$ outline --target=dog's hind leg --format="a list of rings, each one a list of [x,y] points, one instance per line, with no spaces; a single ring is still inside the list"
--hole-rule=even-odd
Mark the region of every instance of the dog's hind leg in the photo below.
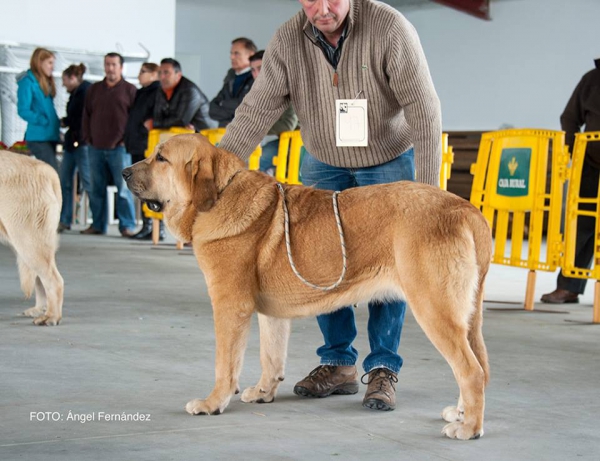
[[[260,356],[262,372],[260,380],[254,387],[250,387],[244,390],[241,399],[244,402],[269,403],[273,401],[276,395],[278,387],[284,379],[285,363],[287,355],[287,350],[291,324],[291,320],[271,317],[259,313],[258,315],[260,334]]]
[[[46,309],[47,302],[46,293],[43,285],[39,277],[35,277],[34,273],[35,281],[35,306],[24,311],[23,315],[31,317],[38,317],[45,313]]]
[[[455,421],[445,426],[442,433],[451,438],[456,438],[464,440],[478,438],[483,435],[483,427],[485,374],[483,369],[470,346],[468,336],[469,328],[468,323],[460,318],[461,306],[456,301],[463,301],[459,295],[456,300],[446,296],[427,299],[422,293],[417,299],[410,299],[409,304],[417,321],[433,344],[449,363],[459,387],[461,399],[464,406],[464,417],[458,413]],[[456,293],[446,293],[450,295]]]
[[[186,404],[186,412],[195,415],[217,415],[223,412],[229,403],[232,396],[238,390],[239,375],[241,371],[244,353],[251,322],[251,317],[255,309],[253,301],[242,301],[228,297],[219,300],[212,296],[215,327],[216,351],[215,364],[215,385],[211,393],[205,400],[199,399],[193,399]]]

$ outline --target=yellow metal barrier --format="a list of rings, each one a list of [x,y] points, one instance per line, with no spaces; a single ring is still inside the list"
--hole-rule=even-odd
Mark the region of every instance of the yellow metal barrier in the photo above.
[[[276,168],[275,173],[275,177],[280,183],[295,184],[301,184],[299,177],[299,172],[303,142],[299,130],[282,132],[279,139],[278,155],[273,160],[273,164]]]
[[[200,134],[204,135],[208,139],[211,144],[218,146],[222,138],[226,132],[226,128],[215,128],[213,129],[209,129],[201,130]],[[262,154],[262,150],[261,146],[257,146],[250,156],[248,162],[248,166],[249,170],[258,170],[260,163],[260,158]]]
[[[279,143],[278,152],[277,156],[273,159],[273,165],[276,166],[275,177],[280,183],[295,184],[301,184],[299,177],[299,171],[301,162],[303,143],[299,129],[281,133]],[[451,146],[448,145],[448,136],[445,132],[442,136],[442,163],[440,173],[440,189],[447,190],[447,181],[451,176],[451,170],[454,159],[454,154]]]
[[[526,129],[497,131],[483,134],[476,163],[470,168],[474,177],[470,200],[472,204],[480,209],[494,231],[495,246],[492,261],[494,263],[530,269],[525,300],[525,309],[532,310],[534,305],[535,270],[553,271],[560,265],[563,246],[560,228],[563,188],[564,183],[567,178],[569,156],[564,144],[564,132],[545,130]],[[542,242],[545,218],[548,222],[546,254],[542,255]],[[552,176],[549,184],[547,176],[551,164]],[[524,242],[527,224],[527,247]]]
[[[580,198],[580,192],[581,178],[586,150],[588,142],[600,142],[600,132],[577,133],[573,151],[565,217],[565,241],[562,271],[565,276],[577,278],[591,279],[595,280],[593,323],[600,323],[600,202],[600,193],[591,198]],[[595,218],[594,256],[591,268],[581,268],[575,266],[575,259],[578,219],[585,216]],[[587,205],[595,206],[595,210],[580,210],[580,205]]]
[[[452,166],[454,162],[454,155],[452,147],[448,145],[448,134],[443,132],[442,137],[442,162],[440,172],[440,188],[443,190],[447,190],[447,186],[448,180],[451,176],[451,172]]]

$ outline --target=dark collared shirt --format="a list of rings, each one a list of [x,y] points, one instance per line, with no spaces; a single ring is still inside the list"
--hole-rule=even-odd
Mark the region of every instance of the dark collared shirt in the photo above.
[[[346,37],[348,29],[348,20],[346,20],[346,24],[339,39],[336,47],[332,46],[325,38],[320,30],[313,25],[312,26],[313,32],[317,40],[327,59],[333,67],[335,69],[337,69],[342,50],[342,47]]]

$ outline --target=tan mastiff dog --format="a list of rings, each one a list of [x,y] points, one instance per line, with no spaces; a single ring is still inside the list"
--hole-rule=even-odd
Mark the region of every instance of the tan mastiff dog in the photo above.
[[[16,253],[22,289],[28,298],[35,288],[35,307],[26,310],[23,314],[34,318],[35,325],[58,325],[62,317],[62,311],[64,282],[55,264],[55,256],[58,246],[58,237],[57,230],[60,217],[62,198],[58,174],[50,165],[27,156],[0,150],[0,241],[8,244]]]
[[[347,270],[341,284],[327,292],[307,286],[292,270],[286,247],[284,200],[275,180],[263,173],[246,170],[243,162],[233,154],[214,147],[201,135],[179,135],[158,146],[152,156],[122,171],[130,189],[154,211],[162,211],[169,230],[180,240],[192,243],[198,263],[205,276],[214,312],[216,340],[216,384],[208,398],[189,401],[185,409],[192,414],[221,414],[237,390],[251,317],[256,311],[259,316],[262,376],[256,386],[246,389],[240,398],[245,402],[272,402],[283,379],[291,319],[329,313],[344,306],[376,299],[405,298],[417,321],[428,337],[449,363],[460,388],[458,405],[444,409],[443,418],[449,422],[442,431],[447,437],[463,439],[477,438],[483,434],[484,390],[489,377],[488,358],[482,335],[482,309],[484,280],[491,260],[492,242],[489,226],[479,211],[466,201],[452,194],[424,184],[405,182],[349,189],[339,194],[337,198],[347,253]],[[332,192],[300,186],[284,186],[285,202],[289,211],[291,253],[298,272],[309,282],[320,285],[331,285],[342,272],[343,259],[338,228],[332,207]]]

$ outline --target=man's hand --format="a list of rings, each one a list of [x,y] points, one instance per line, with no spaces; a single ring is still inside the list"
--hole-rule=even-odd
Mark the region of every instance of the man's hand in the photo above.
[[[153,129],[153,120],[151,119],[147,119],[149,120],[144,121],[143,126],[149,131]]]

